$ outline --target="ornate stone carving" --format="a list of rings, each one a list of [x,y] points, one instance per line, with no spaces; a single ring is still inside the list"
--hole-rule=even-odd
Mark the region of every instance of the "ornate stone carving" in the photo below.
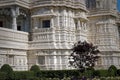
[[[5,63],[9,63],[14,69],[15,70],[26,70],[27,68],[27,63],[28,61],[28,68],[35,64],[39,65],[41,68],[48,69],[68,69],[67,62],[68,55],[70,54],[70,50],[75,41],[83,40],[82,41],[86,40],[90,41],[99,46],[99,49],[103,52],[101,56],[103,57],[100,60],[97,64],[99,64],[98,67],[106,68],[111,64],[116,64],[117,67],[120,60],[119,59],[119,46],[120,48],[119,39],[119,33],[118,31],[119,27],[117,27],[116,20],[116,9],[115,11],[116,0],[86,0],[87,1],[87,5],[89,12],[86,10],[85,1],[85,0],[36,0],[32,1],[28,0],[0,0],[0,20],[0,24],[5,26],[0,26],[5,28],[0,28],[0,47],[3,49],[0,49],[0,66],[4,64]],[[20,30],[21,27],[23,29],[22,30],[30,28],[30,33],[32,34],[29,34],[25,32],[18,31],[16,30]],[[49,27],[43,27],[43,21],[48,19],[48,23],[45,23],[45,25],[49,23]],[[27,41],[29,37],[31,37],[31,41]],[[4,29],[7,28],[11,28],[11,27],[15,30],[8,29]],[[37,59],[42,58],[43,60],[39,59],[43,62],[41,62]],[[117,23],[120,23],[118,18]],[[6,17],[10,17],[7,20]],[[1,16],[4,14],[6,16]],[[29,27],[28,27],[30,24],[31,28]],[[30,19],[31,21],[31,26],[30,23]],[[44,63],[45,64],[40,64],[40,63]],[[8,61],[10,58],[10,62]],[[111,58],[112,60],[109,59]]]

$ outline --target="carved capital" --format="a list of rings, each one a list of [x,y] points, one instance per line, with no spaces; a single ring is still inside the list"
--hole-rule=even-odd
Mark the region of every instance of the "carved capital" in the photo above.
[[[11,7],[12,18],[13,17],[17,17],[19,14],[19,7]]]

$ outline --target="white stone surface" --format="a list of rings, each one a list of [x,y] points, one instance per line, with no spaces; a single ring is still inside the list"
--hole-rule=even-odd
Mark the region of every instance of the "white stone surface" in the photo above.
[[[96,45],[97,45],[101,52],[101,56],[100,60],[95,64],[97,64],[96,68],[107,68],[111,65],[115,65],[116,67],[120,67],[120,45],[119,38],[120,32],[119,28],[120,24],[120,17],[117,13],[116,8],[116,0],[97,0],[96,2],[88,0],[86,0],[90,3],[88,8],[86,8],[85,0],[32,0],[0,0],[0,21],[3,21],[3,26],[0,26],[0,67],[4,64],[10,64],[13,68],[15,70],[25,70],[29,69],[32,65],[36,64],[40,66],[41,69],[70,69],[68,62],[68,58],[71,52],[70,50],[75,42],[79,41],[79,40],[83,41],[85,40],[91,42]],[[43,28],[43,20],[50,20],[50,28]],[[23,30],[25,29],[30,30],[30,34],[27,32],[22,32],[27,30]],[[31,41],[27,41],[30,37]],[[18,31],[19,28],[21,28],[21,31]],[[1,16],[4,15],[6,16]]]

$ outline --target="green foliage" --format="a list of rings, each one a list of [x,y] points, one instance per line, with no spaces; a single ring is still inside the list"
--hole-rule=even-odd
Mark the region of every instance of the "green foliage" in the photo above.
[[[15,71],[13,72],[14,74],[13,78],[8,77],[6,72],[0,72],[0,80],[70,80],[72,76],[73,78],[74,76],[80,78],[82,76],[86,76],[88,78],[95,77],[99,77],[100,79],[101,80],[120,80],[120,77],[117,78],[115,75],[114,78],[109,76],[108,74],[108,70],[95,70],[92,68],[87,69],[83,74],[82,72],[81,74],[79,70],[41,70],[37,72],[37,76],[36,74],[35,76],[33,71]],[[98,79],[94,79],[92,80],[96,80]],[[119,69],[118,71],[120,71]]]
[[[101,77],[107,77],[108,75],[108,71],[106,70],[99,70],[100,76]]]
[[[1,67],[0,71],[3,72],[9,73],[13,72],[13,71],[12,67],[7,64],[5,64]]]
[[[89,77],[89,78],[94,76],[94,68],[89,68],[84,72],[84,76]]]
[[[120,69],[117,70],[117,75],[120,76]]]
[[[13,76],[13,71],[12,67],[7,64],[5,64],[1,67],[0,71],[3,72],[7,73],[6,74],[6,78],[7,80],[12,79],[13,79],[14,75]]]
[[[40,69],[38,65],[33,65],[30,69],[30,71],[36,72],[40,71]]]
[[[5,80],[6,78],[6,73],[4,72],[0,72],[0,80]]]
[[[95,70],[93,73],[93,76],[96,77],[96,76],[99,77],[100,75],[100,74],[99,70]]]
[[[14,74],[14,79],[17,80],[27,80],[34,79],[34,72],[30,71],[15,71]]]
[[[33,65],[32,67],[31,65],[30,71],[33,71],[34,72],[34,76],[38,77],[37,76],[37,75],[40,70],[39,66],[37,65]]]
[[[101,77],[100,80],[106,80],[106,78],[105,77]]]
[[[120,80],[120,77],[101,77],[99,80]],[[94,78],[93,80],[95,80]],[[97,80],[99,79],[95,79]]]
[[[78,76],[79,76],[79,71],[77,70],[49,70],[51,71],[47,70],[43,70],[39,71],[37,76],[40,78],[44,77],[47,78],[57,78],[61,79],[65,77]]]
[[[111,65],[108,69],[108,76],[117,76],[117,68],[113,65]]]

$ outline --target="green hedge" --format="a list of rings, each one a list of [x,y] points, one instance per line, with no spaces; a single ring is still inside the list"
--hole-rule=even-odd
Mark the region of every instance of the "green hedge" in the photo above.
[[[14,73],[13,80],[46,80],[53,79],[51,80],[55,79],[57,80],[60,79],[64,79],[65,80],[65,78],[70,78],[74,76],[79,77],[80,77],[81,73],[80,74],[78,70],[40,70],[40,71],[36,73],[36,74],[35,76],[33,71],[14,71]],[[84,74],[84,76],[89,77],[94,76],[95,73],[94,72],[97,71],[99,74],[98,73],[99,77],[106,77],[107,75],[107,70],[94,70],[96,71],[92,72],[94,71],[88,70],[84,73],[82,73],[82,77]],[[0,74],[0,78],[1,80],[5,80],[5,78],[6,74],[2,72]]]
[[[107,77],[108,75],[108,70],[98,70],[99,72],[99,76],[102,77]]]
[[[2,73],[2,75],[6,77],[6,80],[12,80],[14,78],[13,74],[13,70],[11,66],[7,64],[5,64],[1,67],[0,72],[3,72],[7,75],[3,75]]]
[[[120,69],[117,70],[117,75],[120,76]]]
[[[112,77],[117,76],[117,68],[113,65],[111,65],[108,69],[108,76],[114,76]]]
[[[36,72],[40,71],[40,69],[38,65],[33,65],[30,69],[30,71]]]
[[[0,72],[0,80],[5,80],[7,75],[5,72]]]
[[[36,74],[35,76],[33,71],[14,71],[13,73],[14,75],[12,79],[8,79],[6,78],[7,74],[4,72],[0,72],[0,80],[68,80],[72,77],[74,76],[79,77],[80,77],[80,75],[84,76],[83,75],[89,78],[98,76],[99,78],[100,76],[100,80],[115,80],[119,79],[115,76],[115,78],[109,77],[108,70],[89,70],[89,68],[86,72],[82,73],[81,73],[77,70],[40,70],[40,71],[36,73]],[[117,73],[120,77],[119,72],[120,74],[120,70],[117,70]]]
[[[65,77],[78,76],[79,76],[79,71],[75,70],[53,70],[47,71],[49,70],[42,70],[44,71],[39,71],[37,75],[37,77],[42,78],[40,77],[51,78],[60,78],[61,79]]]
[[[40,70],[38,66],[36,65],[32,66],[30,71],[13,71],[11,67],[7,64],[6,64],[2,66],[0,70],[0,80],[69,80],[71,78],[77,77],[79,78],[84,76],[88,78],[90,78],[97,77],[101,79],[99,80],[118,80],[116,79],[120,80],[120,77],[117,76],[120,76],[120,69],[118,69],[113,65],[112,65],[107,69],[109,70],[94,70],[94,68],[90,68],[85,70],[86,71],[82,73],[82,72],[79,71],[81,70]],[[113,78],[114,77],[116,78]]]
[[[34,77],[34,72],[30,71],[15,71],[14,74],[14,79],[17,80],[29,80],[34,78],[35,76]]]

